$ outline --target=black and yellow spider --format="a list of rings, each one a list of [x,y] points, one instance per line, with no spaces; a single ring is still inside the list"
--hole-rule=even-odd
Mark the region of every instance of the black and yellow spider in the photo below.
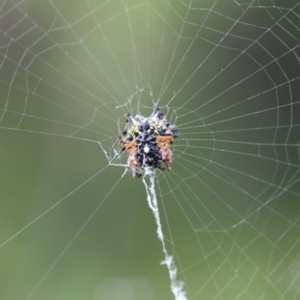
[[[140,116],[132,117],[132,115],[128,114],[125,126],[123,132],[123,137],[119,136],[120,143],[123,151],[126,151],[128,155],[127,169],[132,171],[134,179],[142,176],[141,171],[148,167],[157,168],[164,171],[171,171],[172,155],[170,147],[172,145],[173,141],[178,135],[176,134],[178,130],[174,125],[170,125],[159,108],[158,108],[153,116],[149,118],[145,118]]]

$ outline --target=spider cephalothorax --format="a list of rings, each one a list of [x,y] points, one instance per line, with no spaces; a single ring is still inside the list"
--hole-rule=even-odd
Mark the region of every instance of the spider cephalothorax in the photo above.
[[[169,124],[160,109],[157,110],[154,116],[149,118],[145,118],[140,116],[132,117],[131,114],[128,114],[125,126],[123,132],[123,137],[119,137],[122,150],[127,152],[129,154],[127,168],[133,171],[133,177],[138,178],[142,175],[140,171],[148,167],[157,168],[164,171],[168,171],[171,169],[172,157],[172,153],[170,147],[173,143],[173,139],[179,136],[175,133],[179,130],[175,126]]]

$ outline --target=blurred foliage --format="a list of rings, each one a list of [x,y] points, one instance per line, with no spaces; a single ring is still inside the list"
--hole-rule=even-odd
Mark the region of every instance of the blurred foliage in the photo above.
[[[256,74],[254,60],[263,51],[253,48],[244,56],[234,49],[247,49],[248,38],[233,38],[248,36],[243,25],[249,19],[258,18],[250,34],[254,39],[261,34],[261,27],[275,23],[251,12],[244,15],[234,1],[229,5],[218,0],[214,11],[237,19],[238,24],[224,45],[220,46],[219,34],[225,36],[233,22],[214,13],[208,20],[199,32],[208,10],[192,9],[186,17],[186,7],[178,2],[152,1],[148,4],[137,1],[36,1],[4,2],[0,19],[3,36],[3,49],[0,76],[1,139],[0,240],[0,298],[5,300],[22,299],[28,295],[30,299],[103,299],[107,300],[154,299],[173,300],[167,269],[159,264],[164,258],[156,233],[154,218],[147,204],[145,191],[141,180],[133,180],[130,173],[122,176],[125,168],[114,165],[121,161],[108,161],[103,149],[112,156],[128,112],[150,115],[157,102],[180,129],[181,136],[174,144],[174,169],[168,174],[158,174],[157,191],[163,225],[166,230],[167,244],[179,267],[179,279],[187,282],[187,291],[197,299],[197,292],[209,299],[232,299],[245,292],[245,299],[257,299],[265,294],[265,299],[277,299],[277,290],[295,295],[288,285],[298,281],[299,270],[295,266],[289,274],[295,274],[292,279],[280,280],[281,276],[289,271],[289,264],[297,262],[299,250],[298,235],[299,188],[293,188],[293,193],[283,193],[295,179],[294,165],[299,163],[299,154],[294,152],[286,157],[279,151],[274,154],[274,148],[260,148],[269,161],[257,156],[257,148],[252,147],[250,140],[260,144],[281,142],[288,136],[286,131],[243,132],[236,130],[271,124],[281,129],[286,119],[291,120],[291,111],[275,110],[256,116],[257,112],[284,105],[275,101],[275,93],[265,93],[275,85],[280,86],[284,67],[271,79],[262,71]],[[270,36],[261,41],[269,44],[268,48],[280,55],[280,46]],[[279,100],[293,99],[288,90],[281,88]],[[236,140],[248,142],[246,147],[225,142]],[[294,63],[295,56],[285,56],[287,65]],[[210,8],[210,1],[199,1],[201,7]],[[241,158],[236,152],[251,154]],[[257,95],[249,103],[244,99]],[[267,56],[259,63],[268,64]],[[295,140],[298,131],[289,135]],[[223,132],[235,129],[232,135]],[[272,284],[265,284],[268,276]],[[126,155],[121,162],[126,164]]]

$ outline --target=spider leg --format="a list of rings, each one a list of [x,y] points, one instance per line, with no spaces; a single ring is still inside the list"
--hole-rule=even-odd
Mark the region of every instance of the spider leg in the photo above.
[[[124,141],[124,140],[121,136],[117,137],[119,138],[119,142],[121,146],[121,152],[125,151],[126,147],[125,144],[126,146],[126,141]]]
[[[172,164],[171,155],[172,155],[171,150],[168,150],[168,153],[167,153],[165,158],[161,161],[163,162],[165,166],[160,168],[161,170],[166,171],[170,171],[171,169],[171,162]]]
[[[134,178],[138,178],[142,176],[142,175],[137,172],[138,164],[138,162],[137,162],[135,153],[134,152],[129,155],[128,160],[127,169],[132,171],[132,174]]]
[[[129,124],[129,120],[130,120],[131,115],[130,112],[127,116],[125,125],[123,131],[122,130],[123,136],[124,136],[128,135],[127,134]]]
[[[160,166],[159,168],[164,171],[170,171],[171,169],[172,157],[172,153],[170,149],[170,146],[173,142],[173,136],[159,136],[157,137],[156,138],[157,145],[160,149],[160,153],[163,164],[164,162],[164,167]]]
[[[127,137],[128,129],[130,121],[131,123],[135,123],[137,121],[131,116],[130,112],[127,116],[124,128],[122,132],[123,137],[119,136],[119,141],[121,145],[122,149],[120,150],[123,151],[127,149],[127,145],[130,141],[130,137]]]

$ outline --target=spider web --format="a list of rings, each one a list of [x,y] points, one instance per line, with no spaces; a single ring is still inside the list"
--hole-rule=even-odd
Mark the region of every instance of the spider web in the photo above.
[[[85,1],[3,1],[0,5],[0,129],[1,144],[0,235],[0,299],[147,299],[298,299],[300,295],[300,247],[299,198],[300,132],[299,127],[300,105],[300,49],[300,4],[296,1],[192,1],[133,1],[129,0]],[[125,170],[127,162],[126,153],[121,153],[118,137],[124,126],[127,113],[149,117],[159,106],[170,123],[179,127],[179,137],[172,146],[173,158],[172,172],[147,171],[144,178],[138,180]]]

